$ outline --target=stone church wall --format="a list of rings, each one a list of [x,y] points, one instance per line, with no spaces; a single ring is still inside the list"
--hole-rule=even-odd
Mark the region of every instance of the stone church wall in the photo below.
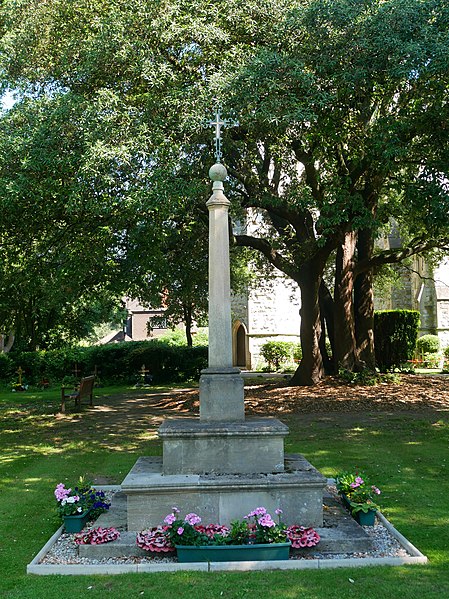
[[[300,324],[300,298],[299,287],[290,283],[284,276],[276,276],[272,279],[266,280],[261,278],[246,295],[232,296],[232,307],[233,323],[240,322],[244,324],[248,340],[248,347],[250,355],[249,365],[254,369],[261,365],[260,349],[262,345],[268,341],[285,341],[300,342]]]

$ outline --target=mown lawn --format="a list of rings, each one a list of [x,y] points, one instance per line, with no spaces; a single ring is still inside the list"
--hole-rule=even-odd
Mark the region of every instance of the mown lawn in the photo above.
[[[178,404],[171,404],[167,395],[153,401],[145,393],[123,388],[98,389],[94,408],[62,417],[57,414],[58,390],[33,393],[0,393],[1,428],[0,433],[0,596],[7,598],[71,598],[75,596],[102,597],[212,598],[233,597],[293,598],[378,598],[403,597],[420,599],[449,597],[449,493],[448,474],[449,412],[395,413],[358,414],[334,413],[328,418],[318,413],[315,418],[292,413],[281,416],[291,429],[286,448],[288,452],[301,452],[328,477],[342,469],[357,467],[367,472],[382,490],[383,512],[397,528],[429,558],[429,565],[392,568],[341,569],[322,571],[225,573],[221,574],[189,573],[75,577],[69,576],[31,576],[26,574],[26,566],[59,525],[54,508],[53,489],[58,482],[72,483],[81,475],[119,484],[139,455],[160,454],[161,447],[155,433],[162,417],[183,408]]]

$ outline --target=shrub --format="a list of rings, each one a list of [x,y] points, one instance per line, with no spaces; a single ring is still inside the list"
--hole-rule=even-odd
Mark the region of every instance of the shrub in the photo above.
[[[275,341],[270,341],[263,344],[261,347],[260,353],[264,359],[268,362],[270,369],[279,370],[281,365],[293,359],[295,344],[291,342]]]
[[[354,372],[344,369],[339,369],[338,376],[341,381],[345,383],[363,386],[373,386],[382,383],[400,383],[400,376],[396,373],[387,373],[381,374],[368,369],[364,369],[359,372]]]
[[[395,368],[399,368],[409,360],[413,358],[414,351],[416,343],[420,321],[418,311],[406,310],[375,311],[374,326],[375,350],[376,362],[379,369],[384,372]]]
[[[293,353],[293,358],[296,363],[298,363],[301,361],[302,357],[302,350],[301,345],[300,343],[296,343],[294,344]]]
[[[417,339],[416,346],[416,350],[418,355],[429,354],[433,354],[437,353],[440,349],[440,341],[439,336],[427,334],[429,335],[424,335]]]
[[[96,369],[100,374],[102,381],[136,383],[139,379],[139,371],[144,363],[155,383],[175,382],[199,378],[200,371],[207,367],[207,346],[198,346],[193,348],[172,346],[156,340],[137,342],[130,342],[100,346],[80,347],[58,350],[31,352],[22,352],[8,354],[8,358],[0,362],[0,378],[8,382],[18,366],[22,366],[26,382],[37,383],[45,377],[55,384],[73,377],[75,363],[79,369],[78,378],[92,374]]]

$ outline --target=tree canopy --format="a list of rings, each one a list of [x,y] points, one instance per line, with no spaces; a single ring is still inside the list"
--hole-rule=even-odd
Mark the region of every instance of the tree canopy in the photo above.
[[[200,195],[189,193],[203,183],[212,157],[211,136],[203,122],[218,99],[226,113],[236,115],[241,126],[226,133],[223,155],[230,174],[229,193],[235,210],[257,209],[261,229],[235,236],[236,244],[253,248],[300,285],[302,298],[301,342],[304,356],[294,382],[313,383],[323,376],[323,330],[326,325],[334,343],[335,367],[373,366],[372,276],[378,266],[437,248],[447,248],[449,238],[447,180],[448,63],[449,7],[441,0],[284,0],[238,1],[162,0],[154,1],[94,0],[37,2],[5,0],[0,11],[2,33],[0,62],[4,88],[17,89],[21,102],[3,120],[5,124],[31,110],[47,109],[61,118],[62,138],[53,117],[47,120],[49,138],[60,145],[65,138],[66,152],[53,152],[22,125],[16,129],[47,165],[37,164],[34,179],[14,136],[1,142],[0,158],[6,167],[17,149],[15,175],[4,174],[0,201],[18,212],[31,184],[50,190],[46,197],[70,198],[70,217],[76,219],[79,208],[90,209],[116,243],[102,246],[101,227],[96,227],[90,247],[101,270],[112,247],[114,263],[119,263],[137,226],[150,238],[149,223],[182,222],[186,195],[199,201]],[[375,249],[374,241],[394,219],[401,232],[405,247],[393,250]],[[334,298],[323,285],[323,270],[330,259],[335,260]],[[26,187],[12,197],[10,188],[18,179]],[[101,271],[96,280],[106,280]]]

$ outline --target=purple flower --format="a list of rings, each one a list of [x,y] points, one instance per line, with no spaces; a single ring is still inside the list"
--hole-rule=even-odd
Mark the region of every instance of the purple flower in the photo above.
[[[164,518],[164,522],[168,525],[170,526],[176,519],[175,515],[173,514],[169,514]]]
[[[377,487],[373,485],[371,488],[372,488],[373,493],[374,493],[378,495],[382,494],[381,493],[381,492]]]
[[[265,514],[258,520],[258,524],[264,527],[266,527],[270,528],[276,526],[275,522],[271,518],[270,514]]]
[[[355,482],[351,483],[350,486],[351,488],[355,489],[364,484],[364,480],[361,477],[357,476],[355,480]]]
[[[275,511],[275,514],[278,515],[283,514],[283,510],[279,508],[278,507]]]
[[[180,535],[182,535],[184,531],[184,528],[183,527],[179,527],[177,530],[177,534]]]
[[[258,507],[247,515],[246,518],[261,516],[262,516],[267,513],[267,510],[263,507]]]
[[[181,511],[175,506],[171,508],[173,509],[172,510],[173,514],[177,514]]]
[[[57,501],[61,501],[69,496],[71,489],[66,489],[64,484],[63,483],[59,483],[56,487],[54,494],[57,500]]]
[[[192,526],[194,526],[201,523],[201,519],[197,514],[193,513],[190,513],[186,515],[184,519],[186,522]]]

